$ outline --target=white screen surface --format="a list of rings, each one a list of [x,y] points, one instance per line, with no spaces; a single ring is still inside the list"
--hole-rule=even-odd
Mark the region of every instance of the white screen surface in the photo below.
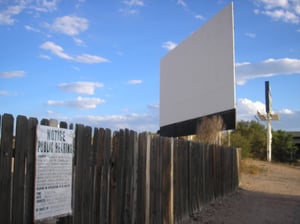
[[[232,3],[224,9],[209,21],[161,59],[160,84],[160,127],[168,125],[232,109],[235,107],[234,66],[234,44],[233,21],[233,6]]]

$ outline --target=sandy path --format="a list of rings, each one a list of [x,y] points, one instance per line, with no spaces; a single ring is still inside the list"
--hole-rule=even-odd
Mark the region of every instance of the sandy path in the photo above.
[[[300,224],[300,169],[290,167],[283,165],[265,162],[248,160],[246,164],[256,166],[262,171],[258,174],[248,174],[242,173],[240,189],[235,192],[223,198],[217,200],[193,215],[187,224],[194,223],[206,223],[213,224],[217,223],[232,224],[251,224],[249,223],[264,224],[268,223],[273,224]]]

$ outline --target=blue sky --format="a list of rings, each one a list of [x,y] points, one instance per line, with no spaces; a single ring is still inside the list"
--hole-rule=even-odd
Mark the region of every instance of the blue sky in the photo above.
[[[0,114],[7,113],[40,118],[53,118],[64,121],[114,129],[128,128],[140,131],[157,131],[159,127],[159,105],[160,59],[232,1],[227,0],[202,0],[123,0],[105,1],[77,0],[0,0],[0,106]],[[272,90],[274,113],[279,113],[281,120],[272,123],[273,129],[278,129],[300,131],[300,0],[234,0],[236,81],[236,106],[239,120],[255,120],[256,111],[265,112],[264,82],[269,79]]]

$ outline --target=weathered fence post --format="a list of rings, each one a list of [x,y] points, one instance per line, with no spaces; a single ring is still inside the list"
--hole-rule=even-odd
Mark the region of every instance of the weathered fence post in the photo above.
[[[0,223],[7,223],[7,224],[11,223],[11,184],[12,176],[11,178],[12,167],[11,167],[13,152],[12,143],[13,145],[13,134],[14,120],[13,116],[8,114],[4,114],[2,118],[1,138],[0,157],[0,214]]]
[[[12,204],[12,224],[22,224],[24,221],[24,214],[25,184],[25,170],[26,165],[25,161],[27,150],[27,146],[28,136],[27,138],[28,130],[28,122],[26,117],[22,116],[17,117],[16,127],[15,150],[14,163],[13,181]]]
[[[34,210],[34,186],[35,154],[35,147],[36,131],[36,127],[38,123],[37,119],[35,118],[29,118],[28,123],[28,135],[26,158],[26,173],[25,186],[26,184],[25,193],[25,202],[24,223],[29,224],[31,224],[34,218],[33,216]]]
[[[173,138],[160,138],[160,149],[162,152],[162,206],[162,214],[163,218],[162,223],[167,224],[172,224],[174,223],[174,219],[173,198],[174,195],[173,184]]]

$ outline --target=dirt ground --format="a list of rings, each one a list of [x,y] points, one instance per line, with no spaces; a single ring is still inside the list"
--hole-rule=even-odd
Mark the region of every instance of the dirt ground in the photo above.
[[[194,214],[190,218],[185,224],[194,224],[198,223],[215,224],[274,224],[300,224],[300,168],[291,167],[287,165],[277,164],[266,162],[251,160],[243,161],[243,166],[247,168],[241,175],[241,179],[240,188],[235,192],[222,198],[218,199]]]

